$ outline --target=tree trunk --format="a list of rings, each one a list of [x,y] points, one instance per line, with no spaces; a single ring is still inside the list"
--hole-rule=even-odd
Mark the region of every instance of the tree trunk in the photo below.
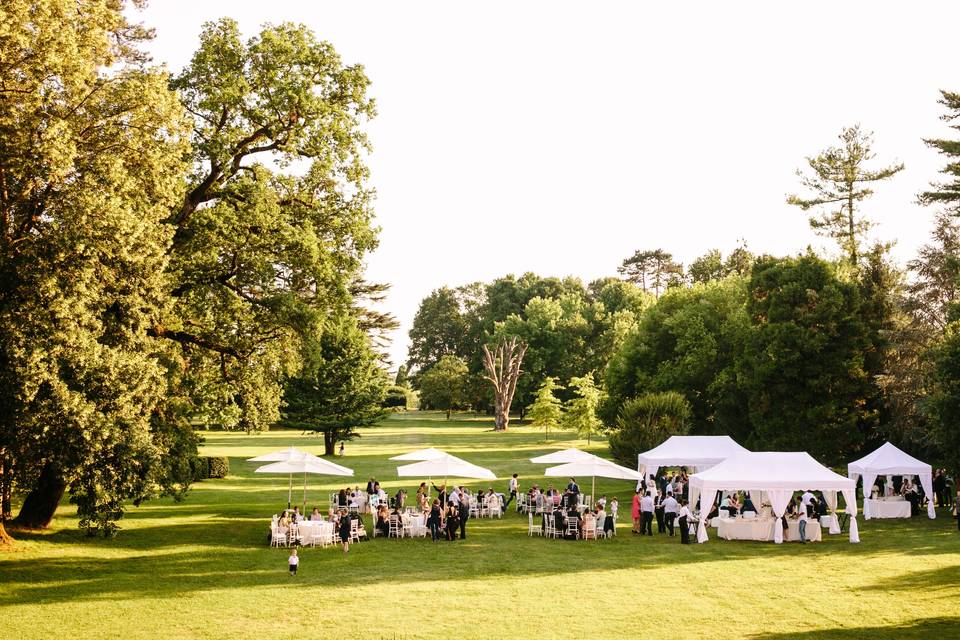
[[[43,469],[35,487],[26,497],[18,515],[13,522],[19,527],[33,529],[46,528],[52,520],[67,487],[67,483],[53,467],[48,464]]]
[[[5,547],[12,546],[13,540],[6,531],[2,520],[0,520],[0,549]]]
[[[447,408],[446,413],[446,418],[449,422],[451,414],[451,410]]]
[[[0,523],[10,520],[12,516],[12,504],[11,500],[12,490],[12,471],[9,463],[5,456],[0,458]]]
[[[509,413],[516,387],[517,381],[521,372],[521,363],[527,347],[525,343],[519,342],[515,336],[506,341],[502,341],[496,348],[495,352],[491,352],[487,345],[483,345],[484,365],[487,374],[486,379],[490,381],[494,388],[495,431],[507,431],[509,423]]]
[[[335,452],[336,438],[334,438],[334,433],[330,431],[323,431],[324,445],[324,456],[333,456]]]

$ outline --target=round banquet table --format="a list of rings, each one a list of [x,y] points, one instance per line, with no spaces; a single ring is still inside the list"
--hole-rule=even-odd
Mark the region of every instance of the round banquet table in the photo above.
[[[774,526],[782,526],[779,519],[767,518],[750,519],[736,518],[723,519],[718,523],[717,532],[718,537],[730,540],[772,541],[774,537]],[[806,527],[806,536],[808,541],[814,542],[822,540],[821,525],[816,520],[808,519]],[[799,520],[788,519],[788,528],[784,533],[784,541],[800,541],[799,530]]]
[[[907,518],[911,517],[911,507],[910,502],[906,500],[901,496],[892,496],[890,497],[864,500],[864,514],[865,518]]]

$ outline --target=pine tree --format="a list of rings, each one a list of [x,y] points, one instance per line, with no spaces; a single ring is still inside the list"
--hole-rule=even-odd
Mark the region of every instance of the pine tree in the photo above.
[[[556,381],[555,377],[547,377],[540,386],[535,396],[535,401],[529,406],[527,411],[533,426],[543,427],[545,431],[545,438],[548,442],[550,428],[558,429],[563,421],[563,403],[554,395],[555,391],[564,389]]]
[[[576,431],[580,438],[586,438],[589,445],[592,434],[597,433],[603,424],[597,416],[597,411],[602,395],[601,390],[595,384],[591,373],[584,376],[571,378],[569,386],[574,390],[575,395],[566,404],[566,410],[563,422],[565,428]]]
[[[811,174],[796,170],[802,185],[813,193],[810,197],[804,198],[797,195],[788,195],[787,202],[805,211],[826,206],[827,210],[809,218],[810,226],[817,234],[835,239],[853,267],[857,266],[859,261],[859,247],[863,237],[872,225],[869,220],[859,213],[859,204],[873,194],[870,184],[888,179],[904,169],[904,164],[897,162],[876,170],[867,169],[864,165],[876,156],[871,150],[873,142],[872,133],[860,131],[859,125],[844,128],[839,137],[842,145],[835,147],[830,147],[815,157],[806,158]]]

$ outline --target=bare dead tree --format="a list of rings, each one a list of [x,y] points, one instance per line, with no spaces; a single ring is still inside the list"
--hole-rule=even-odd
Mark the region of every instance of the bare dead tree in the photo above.
[[[495,431],[506,431],[508,427],[510,409],[514,395],[518,378],[521,373],[521,363],[528,345],[514,337],[507,340],[501,341],[492,353],[487,345],[483,345],[484,365],[487,374],[485,378],[493,384],[495,392],[494,404],[495,408]]]

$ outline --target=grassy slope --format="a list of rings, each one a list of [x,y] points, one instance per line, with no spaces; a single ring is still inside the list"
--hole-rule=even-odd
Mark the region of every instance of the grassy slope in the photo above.
[[[526,519],[512,513],[502,520],[470,521],[467,541],[432,543],[428,540],[379,540],[355,546],[347,557],[334,548],[303,550],[300,575],[290,579],[285,570],[286,551],[265,547],[266,518],[285,501],[286,477],[253,476],[249,457],[292,444],[318,451],[318,440],[297,434],[276,432],[252,436],[217,433],[208,435],[205,453],[231,457],[231,477],[198,484],[184,504],[162,499],[131,510],[116,541],[89,540],[78,535],[72,509],[64,505],[49,535],[20,537],[19,551],[0,558],[0,638],[96,637],[225,638],[273,638],[300,628],[310,637],[423,638],[581,637],[708,638],[879,638],[960,637],[960,621],[955,604],[960,593],[960,537],[949,517],[898,522],[861,522],[862,545],[849,545],[844,534],[810,546],[718,541],[681,548],[677,539],[631,537],[628,527],[616,540],[595,542],[550,541],[526,536]],[[527,459],[559,445],[543,443],[542,434],[521,426],[501,435],[488,431],[489,422],[463,420],[448,422],[407,414],[365,431],[361,440],[348,444],[344,463],[356,469],[356,485],[375,474],[388,488],[415,487],[415,482],[397,480],[387,456],[432,444],[493,469],[501,479],[520,472],[523,486],[547,482]],[[620,497],[623,512],[629,514],[630,483],[603,480],[597,492]],[[317,478],[310,483],[312,505],[341,483]],[[562,445],[586,446],[569,439]]]

